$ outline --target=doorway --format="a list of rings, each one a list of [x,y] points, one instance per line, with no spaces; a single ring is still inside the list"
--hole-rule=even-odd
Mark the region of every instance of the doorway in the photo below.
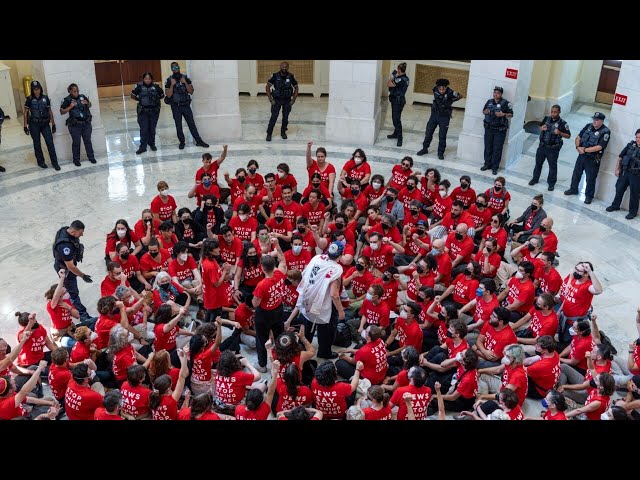
[[[604,104],[612,105],[614,97],[622,62],[621,60],[604,60],[601,70],[597,90],[595,101]]]
[[[147,72],[151,72],[156,82],[161,82],[161,60],[95,60],[95,71],[99,98],[118,97],[128,97],[130,92],[128,89],[141,80],[142,73]]]

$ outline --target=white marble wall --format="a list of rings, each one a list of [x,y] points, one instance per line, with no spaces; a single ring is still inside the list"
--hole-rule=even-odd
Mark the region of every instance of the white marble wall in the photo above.
[[[326,141],[356,145],[373,145],[380,126],[381,99],[378,93],[382,79],[382,60],[331,60],[330,67],[329,102],[326,120]]]
[[[91,111],[92,117],[92,144],[96,158],[107,154],[105,131],[102,121],[98,96],[94,60],[38,60],[33,62],[33,79],[41,82],[44,88],[45,94],[49,96],[57,130],[54,136],[54,143],[59,161],[72,160],[72,141],[68,129],[64,124],[69,115],[60,116],[60,106],[64,98],[68,95],[67,88],[71,83],[77,83],[80,93],[86,95],[92,103]],[[82,144],[81,149],[81,160],[86,159],[86,153]]]
[[[241,138],[242,134],[238,92],[238,60],[187,60],[187,69],[193,82],[194,88],[192,107],[196,124],[199,132],[205,142],[222,141]]]
[[[533,65],[533,60],[473,60],[471,64],[462,132],[460,133],[457,154],[459,158],[482,164],[484,147],[484,133],[482,109],[485,103],[492,95],[494,86],[502,86],[504,90],[503,97],[513,104],[514,117],[510,119],[510,126],[503,150],[502,166],[510,165],[519,158],[522,153],[522,149],[525,133],[523,129],[524,119]],[[518,70],[518,79],[505,78],[506,68]]]
[[[628,96],[627,102],[624,106],[613,103],[610,116],[604,123],[611,129],[611,137],[601,164],[596,187],[596,197],[611,203],[615,195],[615,184],[617,180],[615,172],[618,156],[626,144],[635,139],[635,131],[640,129],[640,60],[623,60],[616,90],[616,93]],[[622,208],[628,208],[629,189],[627,191],[622,204]]]

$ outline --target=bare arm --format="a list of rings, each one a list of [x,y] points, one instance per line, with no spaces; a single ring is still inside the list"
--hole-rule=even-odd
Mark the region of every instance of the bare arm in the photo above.
[[[35,386],[38,381],[40,377],[40,373],[46,368],[47,364],[45,360],[40,361],[36,370],[29,379],[23,386],[14,398],[15,402],[13,406],[18,407]]]
[[[345,318],[345,314],[340,298],[340,293],[338,283],[339,279],[332,281],[330,289],[331,291],[331,296],[333,304],[338,312],[338,318],[341,320]]]
[[[180,361],[181,366],[180,368],[179,377],[176,383],[176,387],[172,394],[172,396],[176,402],[179,401],[180,398],[184,389],[185,382],[188,375],[188,368],[187,357],[185,353],[182,349],[178,349],[178,354]]]
[[[306,156],[306,162],[307,168],[311,168],[313,165],[314,160],[311,155],[311,148],[314,142],[310,141],[307,143]],[[268,95],[270,95],[269,92]]]

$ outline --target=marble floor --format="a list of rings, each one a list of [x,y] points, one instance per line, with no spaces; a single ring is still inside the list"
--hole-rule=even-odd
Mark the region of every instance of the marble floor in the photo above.
[[[17,324],[14,311],[33,311],[49,326],[43,294],[57,279],[52,266],[51,243],[57,229],[75,219],[81,219],[87,227],[83,239],[86,257],[80,268],[94,278],[94,284],[79,283],[81,298],[93,315],[99,295],[99,286],[104,274],[104,240],[117,218],[125,218],[133,225],[156,194],[158,180],[166,180],[179,206],[195,207],[195,200],[187,198],[195,172],[201,165],[202,148],[195,147],[189,137],[185,150],[179,150],[170,110],[163,107],[158,127],[158,151],[135,156],[139,135],[134,102],[128,99],[102,99],[100,103],[109,152],[94,165],[83,162],[81,169],[74,167],[69,159],[60,159],[61,171],[37,168],[30,137],[24,136],[21,123],[8,119],[3,126],[0,163],[8,169],[0,178],[0,217],[5,225],[0,236],[0,268],[6,287],[0,290],[0,335],[14,343]],[[561,150],[557,189],[548,193],[545,182],[531,188],[528,184],[533,166],[537,137],[531,134],[525,142],[525,153],[517,163],[499,174],[507,177],[507,188],[512,194],[511,212],[516,217],[526,208],[534,194],[545,193],[545,209],[555,222],[555,230],[559,238],[560,272],[564,277],[579,260],[590,260],[605,289],[593,302],[601,326],[622,354],[626,356],[626,345],[638,336],[635,327],[635,310],[640,301],[640,219],[624,220],[625,212],[605,213],[606,202],[595,200],[590,206],[583,203],[584,197],[565,197],[562,192],[568,187],[575,155],[574,149],[565,147]],[[240,101],[242,120],[242,140],[229,142],[229,152],[220,172],[232,172],[252,159],[259,160],[261,173],[274,172],[278,162],[288,162],[297,180],[306,185],[305,148],[309,139],[328,150],[328,158],[339,171],[357,145],[325,144],[324,125],[327,108],[327,98],[300,97],[291,114],[287,141],[275,134],[272,142],[264,142],[269,109],[266,98],[241,96]],[[480,162],[468,163],[455,157],[458,135],[462,125],[463,111],[456,111],[451,123],[445,160],[438,160],[435,155],[414,156],[420,148],[430,107],[426,104],[405,107],[403,118],[405,142],[401,149],[385,137],[392,129],[390,110],[386,112],[384,124],[374,145],[364,148],[374,171],[388,177],[391,167],[407,154],[413,156],[416,168],[422,171],[433,165],[456,186],[461,174],[470,174],[475,191],[483,191],[492,184],[493,177],[479,170]],[[588,122],[593,110],[607,110],[601,106],[579,104],[566,117],[574,129]],[[208,149],[216,159],[223,142],[216,142]]]

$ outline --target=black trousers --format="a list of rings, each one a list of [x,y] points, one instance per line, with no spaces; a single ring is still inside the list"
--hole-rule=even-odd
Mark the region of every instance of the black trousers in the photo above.
[[[547,178],[547,182],[550,187],[555,186],[557,179],[557,162],[560,150],[560,147],[554,147],[545,145],[541,143],[536,152],[535,161],[535,165],[532,179],[537,182],[539,179],[545,159],[548,161],[549,166],[549,170]]]
[[[41,140],[40,136],[44,137],[45,143],[46,144],[50,159],[53,166],[57,165],[57,157],[53,141],[53,137],[49,123],[39,122],[33,120],[29,122],[29,128],[31,137],[32,137],[36,159],[39,165],[46,163],[41,145]]]
[[[439,140],[437,153],[443,156],[446,148],[446,138],[451,118],[449,114],[442,114],[432,111],[431,115],[426,126],[425,137],[423,143],[423,148],[428,149],[431,143],[436,127],[439,127]]]
[[[493,170],[497,170],[500,165],[503,147],[506,138],[507,130],[500,130],[491,128],[487,128],[485,123],[484,144],[484,165],[489,167]]]
[[[184,117],[190,132],[196,142],[201,142],[202,140],[198,132],[193,116],[190,104],[180,104],[182,105],[171,104],[172,113],[176,128],[177,136],[180,143],[185,143],[185,138],[182,125],[182,118]]]
[[[281,134],[282,133],[286,132],[288,125],[288,118],[292,108],[291,103],[291,98],[278,99],[274,98],[275,104],[271,106],[271,116],[268,124],[267,131],[268,134],[272,134],[281,108],[282,110]]]
[[[352,364],[342,359],[338,359],[335,363],[336,368],[338,375],[342,378],[346,380],[350,380],[355,373],[356,368],[355,364]]]
[[[338,311],[332,303],[332,310],[330,320],[328,324],[317,324],[310,322],[304,315],[305,336],[308,341],[312,342],[315,330],[317,330],[318,342],[318,349],[317,356],[327,358],[331,355],[332,352],[331,347],[335,339],[336,329],[338,321]]]
[[[634,215],[638,214],[640,195],[640,174],[632,174],[628,168],[624,168],[616,183],[616,195],[611,205],[619,209],[623,197],[628,187],[630,187],[629,208],[629,213]]]
[[[142,109],[137,118],[138,123],[140,127],[140,147],[144,149],[148,146],[155,146],[155,142],[156,128],[159,117],[159,109]]]
[[[64,281],[64,285],[68,292],[69,293],[71,302],[78,311],[82,320],[85,320],[89,315],[79,296],[79,292],[77,282],[77,276],[70,271],[68,271]],[[60,269],[56,269],[56,265],[54,265],[54,269],[56,272]]]
[[[403,137],[402,132],[401,114],[406,102],[405,96],[398,99],[397,97],[392,97],[388,100],[390,100],[392,112],[392,120],[394,128],[393,134],[397,136],[398,140],[402,140]]]
[[[584,154],[580,154],[577,159],[575,164],[571,181],[570,190],[577,192],[578,188],[583,172],[586,174],[586,184],[585,197],[592,199],[595,195],[595,184],[600,166],[600,161],[597,161],[593,155]]]
[[[90,121],[86,121],[82,122],[79,122],[74,125],[69,125],[68,127],[72,140],[72,153],[74,162],[80,162],[80,141],[81,138],[84,144],[87,156],[89,160],[95,160],[95,157],[91,140],[92,126]]]
[[[510,227],[513,234],[520,233],[526,230],[525,229],[523,225],[524,224],[515,224]],[[525,235],[521,235],[518,239],[518,242],[523,243],[525,242],[530,238],[531,234],[523,234]]]
[[[266,367],[267,363],[267,351],[264,344],[269,340],[269,333],[272,332],[275,340],[284,330],[283,308],[281,304],[278,308],[271,310],[265,310],[258,306],[255,311],[256,351],[257,349],[258,362],[261,367]]]

